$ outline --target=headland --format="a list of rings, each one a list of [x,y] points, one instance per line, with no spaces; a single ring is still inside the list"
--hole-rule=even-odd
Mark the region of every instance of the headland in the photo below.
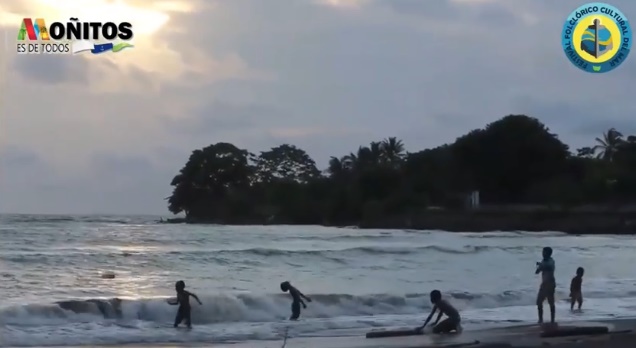
[[[471,232],[524,230],[529,231],[559,231],[576,234],[636,234],[636,150],[636,135],[625,135],[612,127],[586,146],[573,151],[536,118],[520,115],[509,115],[457,138],[454,142],[415,152],[407,151],[402,141],[394,137],[372,142],[344,156],[331,156],[327,170],[319,170],[314,160],[303,150],[291,144],[284,144],[256,154],[229,143],[217,143],[194,151],[171,182],[174,191],[167,199],[170,213],[186,215],[185,219],[170,219],[169,222],[204,223],[236,225],[288,224],[295,225],[354,226],[362,228],[419,229]]]

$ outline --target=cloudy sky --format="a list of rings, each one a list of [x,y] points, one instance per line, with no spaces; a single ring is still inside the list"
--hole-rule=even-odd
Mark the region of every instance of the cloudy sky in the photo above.
[[[167,213],[164,198],[170,194],[169,182],[193,149],[224,140],[255,152],[283,143],[293,143],[307,150],[322,167],[331,155],[343,155],[368,142],[390,136],[400,137],[411,151],[447,143],[462,134],[508,114],[523,113],[538,117],[574,148],[587,144],[612,125],[627,133],[636,133],[635,56],[611,73],[595,75],[580,71],[569,63],[560,47],[560,33],[567,14],[585,2],[572,0],[186,0],[159,1],[145,0],[11,0],[0,3],[0,27],[6,50],[1,56],[0,131],[0,212],[27,213]],[[18,56],[15,52],[15,38],[22,17],[40,17],[63,20],[74,18],[133,22],[136,48],[121,53],[96,56]],[[629,18],[636,18],[636,2],[632,0],[613,1]]]

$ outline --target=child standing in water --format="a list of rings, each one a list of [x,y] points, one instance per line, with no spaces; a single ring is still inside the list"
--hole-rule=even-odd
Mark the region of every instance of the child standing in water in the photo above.
[[[577,268],[575,277],[571,280],[570,290],[571,310],[573,310],[575,302],[578,304],[578,309],[580,310],[582,306],[583,299],[582,294],[582,280],[584,273],[584,269],[581,267]]]
[[[185,290],[185,285],[184,281],[179,281],[175,283],[175,287],[177,294],[177,298],[175,302],[169,303],[172,305],[179,305],[178,311],[175,318],[174,327],[176,328],[181,322],[185,320],[186,326],[191,329],[191,309],[189,301],[190,296],[196,299],[199,305],[203,305],[199,299],[196,295]]]
[[[460,333],[462,329],[460,324],[461,320],[459,313],[449,302],[443,299],[440,290],[433,290],[430,294],[430,298],[431,302],[434,306],[430,314],[422,326],[416,328],[416,330],[421,332],[431,319],[437,310],[439,310],[439,314],[433,324],[433,333],[439,334],[442,333],[449,333],[453,331]],[[443,314],[446,314],[447,318],[438,324]]]
[[[296,288],[291,285],[289,281],[286,281],[282,283],[281,282],[280,287],[283,292],[289,292],[292,297],[293,302],[291,308],[292,313],[289,320],[298,320],[301,311],[300,306],[302,304],[303,308],[306,308],[306,304],[303,302],[302,297],[309,302],[311,302],[311,299],[303,294]]]
[[[541,262],[537,262],[537,267],[535,273],[536,274],[542,273],[542,281],[537,296],[538,320],[539,324],[543,324],[543,302],[547,299],[550,307],[551,319],[551,323],[555,323],[555,294],[556,284],[554,272],[555,272],[555,263],[552,257],[552,248],[548,247],[544,247],[542,253],[543,259]]]

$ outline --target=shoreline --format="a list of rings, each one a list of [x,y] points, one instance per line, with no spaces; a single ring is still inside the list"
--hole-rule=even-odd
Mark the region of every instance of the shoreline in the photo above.
[[[302,224],[276,217],[264,218],[252,218],[225,220],[201,219],[185,217],[163,220],[158,222],[172,224],[215,224],[248,226],[261,225],[290,225],[303,226],[316,225],[339,228],[354,227],[362,229],[402,229],[425,230],[440,230],[450,232],[481,232],[502,231],[507,232],[522,231],[535,232],[554,231],[577,235],[597,234],[631,235],[636,233],[636,213],[633,209],[627,210],[573,209],[518,209],[504,207],[495,209],[479,209],[460,211],[437,209],[406,215],[379,217],[370,217],[357,221],[334,223],[324,221],[313,224]]]
[[[264,341],[251,341],[231,343],[191,343],[129,344],[117,345],[122,347],[135,348],[159,347],[163,348],[196,347],[235,348],[326,348],[464,348],[536,348],[548,346],[558,348],[633,348],[636,344],[636,319],[622,319],[609,321],[585,321],[564,324],[561,328],[565,329],[574,327],[605,326],[611,331],[605,334],[572,336],[555,338],[541,338],[542,329],[536,325],[515,326],[479,331],[466,331],[459,335],[431,335],[370,339],[362,337],[304,337],[290,338],[286,340]],[[109,348],[114,346],[104,345],[91,345],[96,348]],[[58,348],[65,347],[85,347],[83,346],[58,346]]]

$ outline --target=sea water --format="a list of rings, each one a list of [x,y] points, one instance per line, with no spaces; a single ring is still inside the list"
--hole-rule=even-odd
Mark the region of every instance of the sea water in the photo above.
[[[438,288],[461,312],[464,330],[536,322],[536,293],[540,279],[533,273],[544,245],[554,248],[558,289],[557,319],[561,321],[631,317],[636,309],[635,238],[628,236],[570,236],[556,232],[534,233],[523,232],[449,233],[438,231],[392,230],[370,230],[308,226],[239,226],[158,224],[155,217],[43,216],[0,215],[0,346],[95,345],[99,344],[229,342],[280,339],[284,336],[342,336],[359,335],[378,327],[412,327],[421,324],[430,311],[429,292]],[[184,280],[189,290],[200,296],[203,306],[192,300],[193,331],[176,330],[171,327],[177,308],[167,304],[166,299],[174,296],[174,282]],[[287,279],[313,300],[303,312],[300,321],[289,326],[291,298],[280,291],[279,284]],[[583,313],[571,313],[566,299],[570,280],[579,265],[586,269],[583,285],[585,300]],[[115,279],[103,278],[112,273]]]

